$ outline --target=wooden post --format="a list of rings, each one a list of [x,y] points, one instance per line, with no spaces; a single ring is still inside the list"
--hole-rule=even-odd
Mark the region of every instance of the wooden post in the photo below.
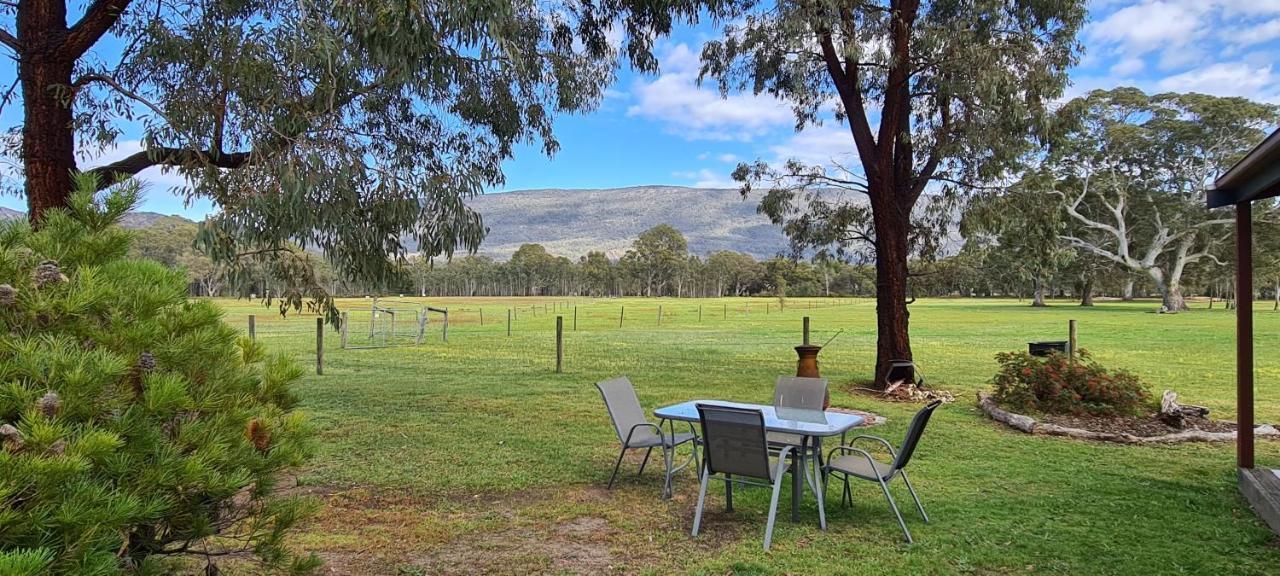
[[[483,307],[479,307],[480,322],[480,326],[484,326],[484,322]]]
[[[1254,426],[1253,305],[1253,249],[1251,210],[1251,203],[1247,201],[1236,204],[1236,227],[1237,287],[1236,291],[1237,349],[1237,455],[1238,468],[1254,469]]]
[[[248,315],[248,335],[251,340],[256,340],[256,330],[255,315],[250,314],[252,315]]]
[[[507,334],[508,338],[511,334],[512,324],[512,310],[509,307],[507,317]]]
[[[577,331],[578,308],[576,304],[573,308],[573,331]]]
[[[625,311],[625,306],[621,306],[620,309],[619,324],[619,328],[622,328],[623,326]]]
[[[662,305],[658,305],[658,309],[657,326],[661,326],[662,319],[663,313],[663,309]]]
[[[806,315],[803,319],[803,345],[807,346],[810,345],[810,317]]]
[[[723,319],[727,319],[727,304],[724,304],[723,307]]]
[[[340,346],[342,349],[346,349],[348,336],[348,312],[344,311],[341,315],[340,326]]]
[[[1069,322],[1069,332],[1068,351],[1067,349],[1070,364],[1074,365],[1077,352],[1077,321],[1072,318]]]
[[[448,308],[444,308],[443,317],[442,340],[447,343],[448,340],[449,314]]]
[[[323,343],[323,336],[324,332],[323,327],[323,318],[316,318],[316,371],[317,375],[323,375],[323,354],[324,350]]]
[[[563,351],[563,316],[556,316],[556,373],[562,373]]]
[[[701,323],[702,319],[703,306],[699,304],[698,311],[698,322]]]

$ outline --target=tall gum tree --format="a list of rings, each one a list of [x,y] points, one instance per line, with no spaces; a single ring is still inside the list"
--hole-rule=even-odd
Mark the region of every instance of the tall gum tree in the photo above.
[[[797,248],[841,253],[855,243],[870,244],[876,259],[877,330],[876,383],[883,386],[891,359],[912,359],[908,325],[909,257],[936,248],[941,210],[929,217],[919,206],[923,194],[936,199],[954,198],[972,183],[998,179],[1028,150],[1028,135],[1044,124],[1049,103],[1060,95],[1066,83],[1066,70],[1078,57],[1076,34],[1086,14],[1083,0],[940,1],[900,0],[863,1],[833,0],[767,2],[739,0],[718,13],[727,20],[723,38],[704,45],[702,77],[714,79],[722,90],[771,94],[793,105],[797,129],[832,121],[847,125],[859,165],[846,170],[791,161],[777,167],[762,162],[740,165],[734,173],[748,195],[756,186],[767,189],[759,208],[784,228]]]
[[[1225,264],[1219,254],[1232,237],[1234,218],[1203,207],[1204,191],[1215,176],[1224,172],[1266,135],[1266,129],[1279,119],[1277,107],[1241,98],[1169,93],[1150,96],[1135,88],[1123,87],[1108,91],[1097,90],[1067,103],[1059,111],[1061,131],[1054,137],[1046,167],[1057,175],[1054,192],[1062,199],[1063,209],[1075,225],[1062,239],[1079,251],[1107,261],[1128,272],[1148,276],[1162,296],[1162,309],[1174,312],[1186,310],[1181,281],[1189,266],[1209,263]],[[1272,210],[1258,210],[1257,218],[1272,218]]]
[[[338,270],[358,281],[378,283],[393,275],[409,236],[427,257],[476,248],[486,232],[481,219],[462,202],[468,197],[503,183],[501,164],[519,143],[539,144],[548,155],[558,148],[551,126],[554,116],[594,108],[613,76],[619,51],[639,70],[656,70],[651,44],[679,19],[693,20],[700,5],[627,0],[465,0],[457,3],[428,0],[94,0],[15,0],[0,2],[0,45],[7,49],[19,82],[4,93],[3,104],[21,100],[22,118],[5,152],[20,159],[21,180],[6,183],[27,197],[31,222],[38,226],[46,210],[67,203],[76,171],[93,174],[100,189],[154,166],[176,171],[189,180],[186,197],[211,200],[219,208],[202,229],[200,241],[215,258],[233,263],[270,258],[277,274],[316,289],[305,254],[290,249],[293,243],[322,249]],[[87,168],[77,163],[115,143],[127,126],[141,127],[141,150],[117,161]],[[288,299],[300,306],[301,294],[295,289]],[[609,37],[624,37],[619,47]]]

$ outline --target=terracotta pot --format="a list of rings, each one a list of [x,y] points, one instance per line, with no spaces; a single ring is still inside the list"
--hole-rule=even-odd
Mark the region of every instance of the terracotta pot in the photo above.
[[[794,347],[798,357],[796,377],[821,378],[820,374],[817,357],[822,347],[815,345],[803,345]],[[828,390],[824,398],[824,410],[830,406],[830,396]]]

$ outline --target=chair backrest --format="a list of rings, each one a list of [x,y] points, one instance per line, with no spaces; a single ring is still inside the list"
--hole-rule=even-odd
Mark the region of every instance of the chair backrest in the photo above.
[[[828,386],[828,379],[789,376],[779,376],[775,383],[774,406],[778,407],[823,410]]]
[[[602,395],[619,440],[624,443],[634,426],[647,422],[643,409],[640,404],[632,384],[625,375],[615,378],[599,382],[596,385]]]
[[[763,413],[758,410],[733,407],[698,404],[704,447],[704,458],[709,472],[770,479],[769,457]]]
[[[912,420],[905,439],[899,450],[893,465],[893,469],[902,469],[907,465],[934,410],[943,403],[939,400],[934,400],[918,411]]]

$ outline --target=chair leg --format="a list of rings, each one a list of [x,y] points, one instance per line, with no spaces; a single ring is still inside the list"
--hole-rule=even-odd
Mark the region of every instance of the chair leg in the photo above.
[[[615,463],[615,467],[612,474],[608,484],[608,489],[611,489],[615,481],[624,455],[627,449],[624,446],[621,450]]]
[[[637,477],[638,476],[642,475],[648,460],[651,454],[653,447],[649,447],[646,451],[644,458],[640,467],[637,473]]]
[[[816,487],[813,487],[819,513],[820,525],[820,529],[824,531],[827,529],[827,525],[825,515],[825,508],[824,504],[825,496],[825,484],[823,484],[821,476],[816,469],[816,464],[813,476]]]
[[[733,512],[733,485],[730,479],[731,475],[725,473],[726,501],[726,512]]]
[[[709,470],[704,468],[701,477],[699,493],[696,509],[694,522],[692,530],[692,535],[697,536],[699,531],[701,518],[703,511],[705,499],[709,481]]]
[[[847,474],[843,478],[843,484],[842,497],[841,502],[843,508],[847,500],[849,508],[852,506],[852,499],[849,481]]]
[[[770,549],[772,537],[772,533],[776,520],[777,512],[777,508],[783,477],[786,471],[786,467],[779,462],[779,468],[773,481],[771,500],[763,547],[766,552]]]
[[[674,447],[670,448],[663,446],[663,453],[665,469],[664,472],[663,499],[671,499],[673,492],[672,479],[673,455]]]
[[[886,497],[904,533],[907,543],[910,544],[914,542],[909,531],[884,480],[882,478],[879,482]]]
[[[911,495],[915,501],[917,507],[923,518],[925,523],[929,523],[929,519],[922,505],[922,504],[908,478],[904,469],[900,473]]]

